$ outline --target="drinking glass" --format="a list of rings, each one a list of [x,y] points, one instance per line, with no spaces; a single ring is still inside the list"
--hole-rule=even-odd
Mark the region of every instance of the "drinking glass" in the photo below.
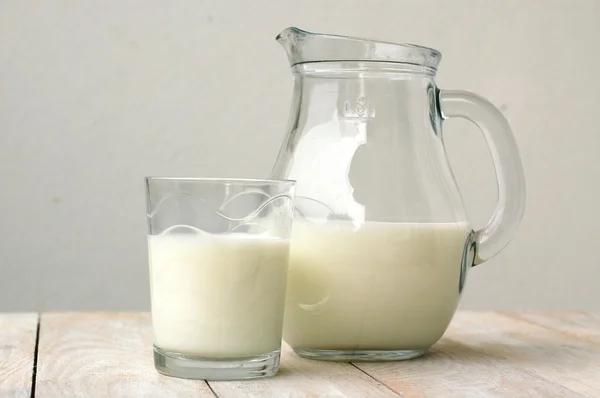
[[[146,181],[149,261],[155,369],[161,374],[183,378],[221,380],[258,378],[275,375],[279,368],[293,206],[294,182],[286,180],[267,180],[168,178],[147,177]]]

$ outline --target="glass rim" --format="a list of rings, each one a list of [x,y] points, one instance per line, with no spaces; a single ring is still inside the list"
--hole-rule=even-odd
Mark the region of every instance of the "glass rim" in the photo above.
[[[280,184],[289,185],[296,185],[296,180],[284,179],[262,179],[240,178],[210,177],[173,177],[147,176],[143,178],[147,184],[154,181],[159,182],[186,182],[209,183],[235,184],[238,185],[276,185]]]

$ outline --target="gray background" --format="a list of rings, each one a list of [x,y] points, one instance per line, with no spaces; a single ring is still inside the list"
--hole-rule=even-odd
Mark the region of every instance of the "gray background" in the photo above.
[[[522,226],[512,243],[499,256],[471,272],[462,305],[466,308],[577,308],[600,310],[599,288],[600,280],[600,179],[598,111],[600,104],[599,62],[600,2],[595,0],[553,1],[549,0],[507,1],[478,0],[438,1],[201,1],[117,0],[106,1],[40,0],[0,2],[0,211],[0,310],[97,309],[145,309],[149,306],[143,175],[267,177],[284,135],[293,83],[284,53],[273,37],[290,24],[309,30],[370,37],[396,42],[413,42],[437,48],[444,53],[437,81],[442,88],[470,90],[488,98],[502,110],[513,127],[522,155],[528,186],[528,204]],[[467,121],[451,120],[444,125],[449,155],[474,226],[481,227],[490,215],[496,200],[495,177],[484,139]]]

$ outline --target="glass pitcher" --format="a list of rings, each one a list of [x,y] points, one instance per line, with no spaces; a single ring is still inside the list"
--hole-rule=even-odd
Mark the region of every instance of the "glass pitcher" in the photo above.
[[[468,92],[439,90],[434,80],[441,54],[436,50],[409,44],[398,44],[348,37],[310,33],[296,28],[288,28],[276,37],[287,53],[295,80],[288,131],[270,178],[297,180],[294,222],[283,338],[299,355],[310,358],[332,360],[395,360],[412,358],[425,353],[444,333],[457,307],[469,268],[493,257],[506,245],[515,232],[522,216],[525,202],[525,182],[518,151],[507,121],[493,105],[484,99]],[[461,117],[472,121],[481,129],[490,148],[498,182],[498,202],[490,221],[482,230],[472,231],[445,152],[441,123],[448,117]]]

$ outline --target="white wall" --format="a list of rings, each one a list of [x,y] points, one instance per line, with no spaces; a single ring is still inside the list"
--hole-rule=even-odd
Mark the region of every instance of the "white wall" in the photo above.
[[[473,308],[581,308],[600,311],[600,183],[599,78],[600,3],[596,0],[324,1],[200,1],[118,0],[106,1],[0,1],[0,276],[0,311],[39,309],[140,309],[149,307],[143,175],[161,175],[267,177],[284,134],[292,86],[285,55],[273,37],[290,24],[309,30],[424,44],[444,52],[437,80],[442,88],[471,90],[488,98],[503,110],[513,127],[522,154],[528,185],[528,205],[520,233],[502,254],[471,272],[463,306]],[[496,194],[493,170],[484,141],[474,126],[454,119],[444,124],[448,151],[474,224],[481,227],[493,209]]]

